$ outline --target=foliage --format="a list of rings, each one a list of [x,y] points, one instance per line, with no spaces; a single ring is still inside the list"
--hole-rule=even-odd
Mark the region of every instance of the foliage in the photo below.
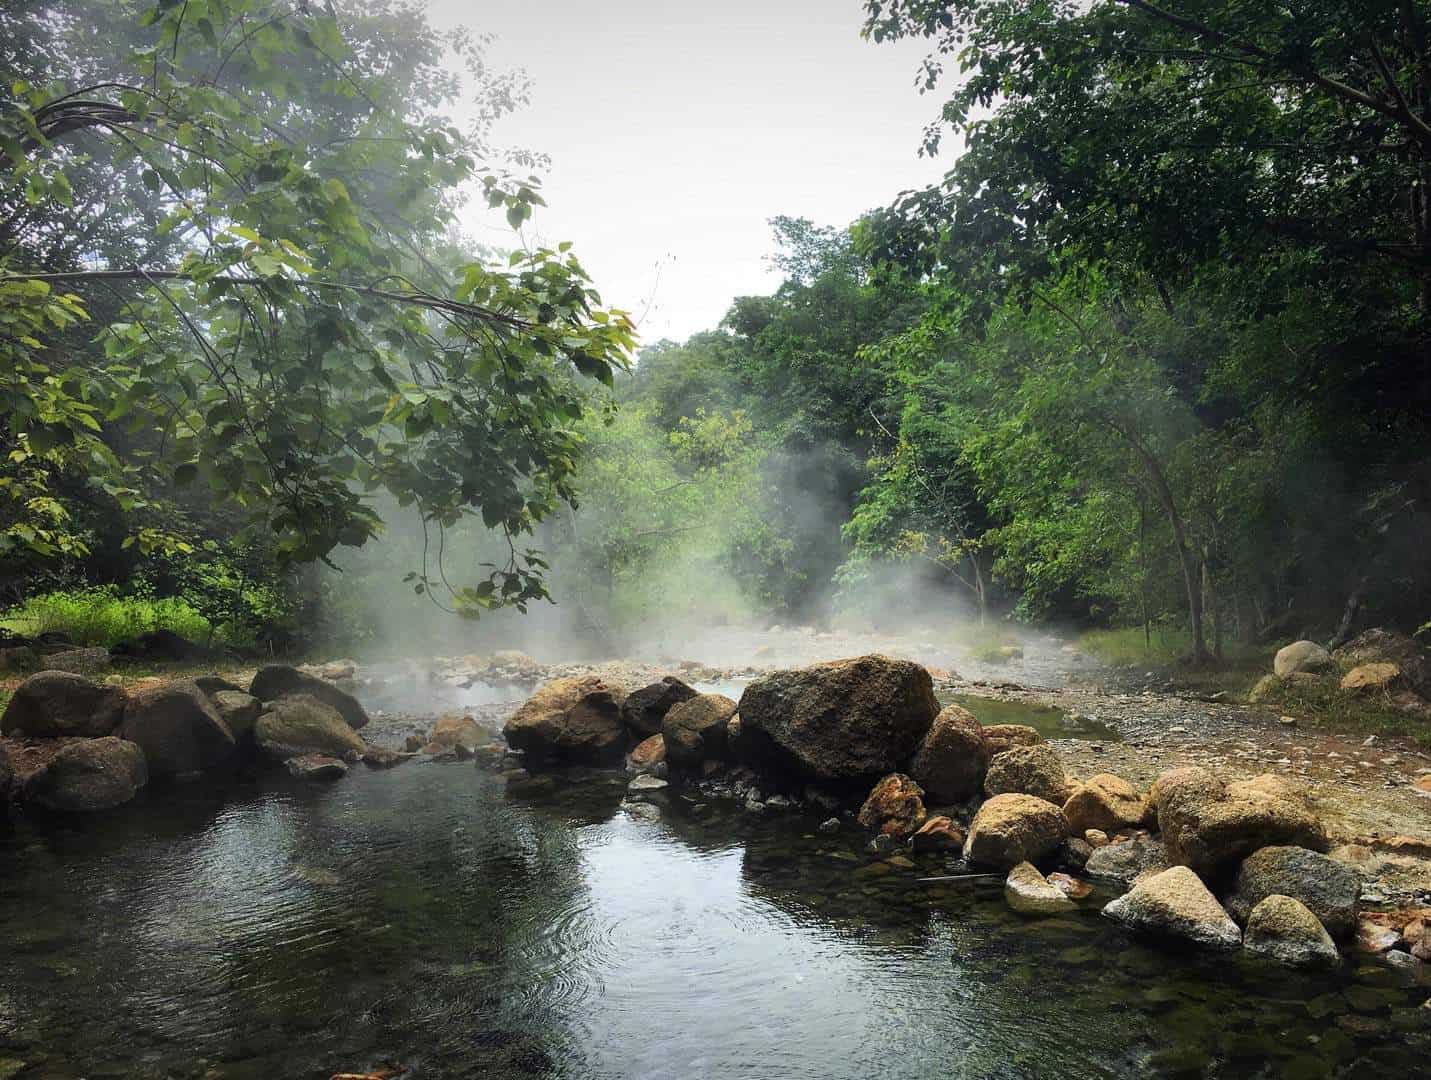
[[[156,629],[169,629],[192,641],[207,643],[213,636],[213,628],[209,621],[183,598],[145,595],[122,595],[113,587],[92,587],[33,596],[19,606],[0,613],[0,623],[17,633],[32,636],[48,632],[64,632],[76,645],[110,647]]]
[[[65,519],[44,501],[46,476],[74,468],[130,512],[155,485],[199,490],[245,517],[245,529],[272,535],[276,557],[290,563],[324,558],[338,545],[360,545],[380,531],[371,500],[381,491],[441,530],[473,515],[508,537],[508,558],[479,580],[446,589],[462,613],[542,597],[541,560],[516,540],[570,497],[587,377],[609,384],[633,339],[626,315],[605,310],[568,246],[518,250],[504,261],[474,259],[445,242],[463,191],[471,189],[518,228],[541,203],[535,180],[509,176],[483,162],[483,132],[459,132],[440,113],[456,90],[439,77],[434,34],[388,49],[371,47],[395,26],[390,4],[366,18],[355,5],[342,17],[282,0],[188,0],[145,7],[140,41],[103,82],[9,80],[0,109],[0,203],[8,213],[43,209],[50,230],[82,230],[73,170],[102,158],[114,172],[140,178],[102,208],[83,206],[155,238],[159,252],[128,265],[73,258],[56,263],[23,232],[0,251],[4,433],[12,469],[5,535],[37,556],[85,550],[83,538],[59,536]],[[79,292],[112,298],[96,348],[64,350],[58,332],[87,313]],[[129,536],[147,551],[185,552],[182,538],[139,530]],[[416,588],[427,591],[446,578],[424,567],[412,572]],[[501,86],[489,109],[504,110],[512,87]],[[420,57],[414,72],[400,50]]]

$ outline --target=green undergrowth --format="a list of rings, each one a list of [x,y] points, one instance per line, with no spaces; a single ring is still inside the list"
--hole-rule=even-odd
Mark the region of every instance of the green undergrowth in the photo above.
[[[53,592],[29,598],[22,604],[0,613],[0,626],[19,634],[35,636],[48,632],[62,632],[78,645],[108,647],[150,631],[167,629],[197,643],[209,643],[215,634],[208,620],[184,600],[172,597],[157,598],[120,594],[113,587],[96,587]]]
[[[1280,711],[1312,726],[1340,734],[1357,735],[1394,735],[1411,737],[1420,746],[1431,746],[1431,720],[1398,709],[1386,694],[1348,692],[1340,689],[1337,679],[1329,678],[1315,683],[1280,682],[1275,692],[1260,703],[1266,707]]]

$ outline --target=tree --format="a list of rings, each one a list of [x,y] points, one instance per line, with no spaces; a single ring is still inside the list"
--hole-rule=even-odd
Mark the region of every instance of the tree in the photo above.
[[[41,85],[17,79],[0,107],[0,207],[65,207],[91,196],[73,183],[94,160],[140,185],[123,184],[108,211],[155,243],[127,264],[93,263],[82,246],[58,261],[21,233],[0,256],[0,415],[13,483],[41,485],[12,498],[6,537],[42,555],[56,549],[42,479],[46,470],[77,467],[131,511],[142,505],[145,474],[168,474],[178,486],[199,485],[273,532],[280,557],[299,562],[325,557],[338,544],[362,544],[381,527],[370,500],[384,492],[440,530],[474,514],[508,537],[509,558],[476,584],[448,585],[440,567],[414,570],[415,589],[443,588],[462,612],[544,596],[539,555],[516,544],[538,521],[570,498],[586,395],[579,376],[610,383],[634,339],[625,313],[606,311],[568,247],[515,251],[503,263],[473,259],[446,243],[464,192],[471,189],[518,228],[542,202],[535,182],[496,169],[482,130],[459,132],[438,111],[457,91],[430,58],[441,42],[423,26],[416,70],[399,50],[375,47],[398,8],[341,7],[338,14],[280,0],[161,0],[143,12],[144,38],[104,80]],[[98,327],[102,349],[61,351],[57,334],[84,322],[102,297],[116,312]],[[116,453],[114,433],[124,425],[153,433],[140,457]],[[502,82],[491,106],[500,111],[513,86]],[[138,543],[162,547],[165,536],[139,532]],[[150,229],[142,207],[158,205],[159,217]]]

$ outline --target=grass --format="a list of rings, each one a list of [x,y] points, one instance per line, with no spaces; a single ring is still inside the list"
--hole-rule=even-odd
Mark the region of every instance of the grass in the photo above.
[[[1276,691],[1263,700],[1262,704],[1307,721],[1314,726],[1342,733],[1409,736],[1420,746],[1431,746],[1431,720],[1408,713],[1396,707],[1386,694],[1342,691],[1336,677],[1312,683],[1280,681]]]
[[[202,643],[210,640],[213,630],[209,621],[187,603],[177,598],[151,598],[119,595],[113,588],[89,588],[56,592],[29,598],[25,603],[0,614],[0,625],[22,635],[35,636],[47,632],[63,632],[78,645],[111,647],[117,643],[157,629],[168,629],[190,640]]]

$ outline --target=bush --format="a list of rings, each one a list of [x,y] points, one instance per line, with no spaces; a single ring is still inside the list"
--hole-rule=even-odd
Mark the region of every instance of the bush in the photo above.
[[[171,597],[121,596],[114,587],[93,587],[59,591],[33,597],[0,615],[0,624],[18,633],[30,636],[52,631],[64,632],[78,645],[111,647],[117,643],[157,629],[168,629],[192,641],[207,643],[214,633],[210,622],[184,600]]]

